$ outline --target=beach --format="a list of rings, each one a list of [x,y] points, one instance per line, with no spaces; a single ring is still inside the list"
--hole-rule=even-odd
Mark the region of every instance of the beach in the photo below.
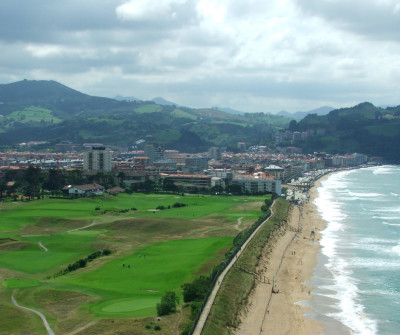
[[[312,299],[313,288],[306,284],[311,278],[317,262],[317,256],[320,249],[319,241],[321,237],[321,231],[325,228],[325,224],[318,212],[313,200],[319,195],[317,189],[320,183],[327,175],[316,181],[314,186],[309,192],[309,201],[301,207],[293,206],[289,214],[286,230],[279,233],[265,247],[258,269],[269,283],[258,282],[249,299],[247,310],[242,313],[240,328],[234,333],[238,335],[265,334],[322,334],[324,329],[321,323],[304,315],[310,308],[306,306],[308,300]],[[300,233],[296,231],[300,228]]]

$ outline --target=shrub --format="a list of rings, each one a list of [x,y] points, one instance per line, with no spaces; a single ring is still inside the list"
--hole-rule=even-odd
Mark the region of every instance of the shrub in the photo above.
[[[157,315],[160,316],[171,314],[175,312],[176,312],[176,308],[179,301],[178,297],[174,291],[167,291],[161,299],[161,301],[157,306]]]
[[[109,249],[105,249],[102,251],[102,255],[105,256],[109,255],[113,252]]]
[[[197,278],[191,283],[186,283],[182,285],[183,292],[184,302],[197,301],[201,301],[206,295],[209,289],[211,284],[211,280],[209,277],[201,276]]]
[[[187,206],[187,204],[181,203],[177,203],[179,202],[175,203],[171,206],[174,208],[178,208]]]

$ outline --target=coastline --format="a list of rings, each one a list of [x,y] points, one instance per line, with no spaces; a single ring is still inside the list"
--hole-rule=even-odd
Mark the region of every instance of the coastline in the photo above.
[[[309,286],[315,271],[321,246],[319,242],[321,237],[321,231],[325,229],[326,223],[321,217],[317,207],[313,201],[318,197],[318,188],[321,182],[328,177],[330,173],[316,180],[309,192],[309,200],[301,208],[293,206],[288,218],[288,227],[285,234],[275,240],[273,246],[267,244],[257,271],[261,271],[265,277],[271,279],[271,284],[258,283],[249,299],[248,309],[243,313],[241,327],[234,333],[238,335],[253,334],[325,334],[325,329],[322,320],[317,320],[309,303],[313,298],[313,287]],[[295,230],[300,226],[302,227],[301,233],[296,234]],[[280,292],[276,294],[271,293],[273,284],[275,290]],[[335,323],[336,330],[343,325]],[[346,334],[346,328],[341,333]]]

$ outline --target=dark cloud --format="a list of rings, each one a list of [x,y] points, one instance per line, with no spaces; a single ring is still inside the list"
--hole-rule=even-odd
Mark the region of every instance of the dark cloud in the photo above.
[[[398,1],[356,0],[351,1],[337,0],[295,0],[300,8],[308,15],[313,15],[318,16],[336,25],[342,29],[379,40],[390,40],[400,42],[399,28],[400,30],[400,4]]]

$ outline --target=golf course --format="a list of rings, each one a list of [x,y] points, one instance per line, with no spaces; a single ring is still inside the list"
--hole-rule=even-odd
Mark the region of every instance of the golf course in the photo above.
[[[180,331],[179,325],[189,312],[180,307],[177,314],[158,319],[156,307],[165,292],[174,291],[178,296],[182,308],[182,285],[201,275],[208,275],[224,258],[225,253],[231,248],[234,237],[241,231],[251,226],[261,214],[260,208],[267,196],[221,196],[154,194],[140,194],[136,193],[73,199],[49,198],[39,200],[6,202],[0,203],[0,334],[46,334],[46,330],[38,316],[13,304],[12,297],[21,305],[43,313],[56,334],[111,334],[115,331],[122,335],[126,329],[135,329],[135,334],[172,334]],[[153,325],[157,318],[157,329]]]

